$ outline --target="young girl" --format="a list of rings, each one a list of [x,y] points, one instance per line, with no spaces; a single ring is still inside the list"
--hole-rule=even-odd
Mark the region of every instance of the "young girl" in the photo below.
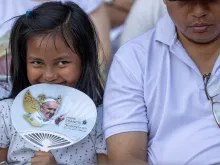
[[[97,37],[92,23],[86,14],[75,4],[71,2],[62,3],[60,2],[49,2],[43,4],[31,11],[27,11],[25,15],[20,16],[15,23],[12,29],[10,40],[10,45],[12,57],[11,64],[12,90],[10,99],[0,101],[0,161],[6,161],[10,164],[30,164],[34,165],[38,164],[42,165],[57,164],[67,164],[74,165],[89,164],[106,163],[107,157],[105,156],[106,152],[106,148],[102,132],[102,112],[101,107],[103,96],[103,83],[99,71],[98,58]],[[80,142],[68,147],[47,152],[41,152],[34,146],[25,141],[16,131],[12,124],[10,117],[10,110],[14,98],[25,88],[38,83],[59,84],[76,88],[87,94],[94,101],[97,106],[98,117],[96,125],[90,134]]]

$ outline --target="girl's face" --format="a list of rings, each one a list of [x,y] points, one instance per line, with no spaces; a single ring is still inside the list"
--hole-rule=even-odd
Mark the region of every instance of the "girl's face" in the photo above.
[[[46,36],[41,36],[30,38],[27,43],[27,73],[28,79],[31,85],[42,83],[55,84],[59,84],[71,87],[75,87],[80,77],[81,71],[81,61],[78,55],[74,53],[71,49],[66,46],[61,36],[57,35],[55,37],[52,35],[48,35]]]

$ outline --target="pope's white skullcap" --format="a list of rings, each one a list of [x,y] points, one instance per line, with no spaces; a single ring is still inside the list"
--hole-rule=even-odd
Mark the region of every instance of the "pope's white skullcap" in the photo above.
[[[56,100],[52,98],[48,98],[46,99],[41,103],[52,102],[56,102]]]

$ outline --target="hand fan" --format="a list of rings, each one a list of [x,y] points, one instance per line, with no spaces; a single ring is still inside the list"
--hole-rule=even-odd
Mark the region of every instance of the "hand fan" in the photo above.
[[[46,152],[52,149],[56,149],[69,146],[81,140],[89,134],[94,126],[96,121],[97,115],[96,107],[94,103],[87,95],[82,92],[78,90],[73,88],[60,85],[50,84],[37,84],[29,87],[21,91],[15,99],[12,106],[11,112],[11,116],[12,122],[15,128],[20,135],[29,142],[35,146],[39,147],[40,150]]]

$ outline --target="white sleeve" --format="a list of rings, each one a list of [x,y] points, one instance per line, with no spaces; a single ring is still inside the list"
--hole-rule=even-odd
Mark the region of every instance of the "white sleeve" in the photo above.
[[[148,128],[147,109],[144,98],[144,91],[143,72],[144,68],[143,64],[145,60],[141,48],[137,47],[132,49],[133,44],[129,44],[119,49],[119,50],[116,54],[112,64],[110,70],[105,91],[104,102],[104,116],[103,125],[105,133],[105,139],[111,136],[119,133],[140,131],[141,132],[148,132]]]

